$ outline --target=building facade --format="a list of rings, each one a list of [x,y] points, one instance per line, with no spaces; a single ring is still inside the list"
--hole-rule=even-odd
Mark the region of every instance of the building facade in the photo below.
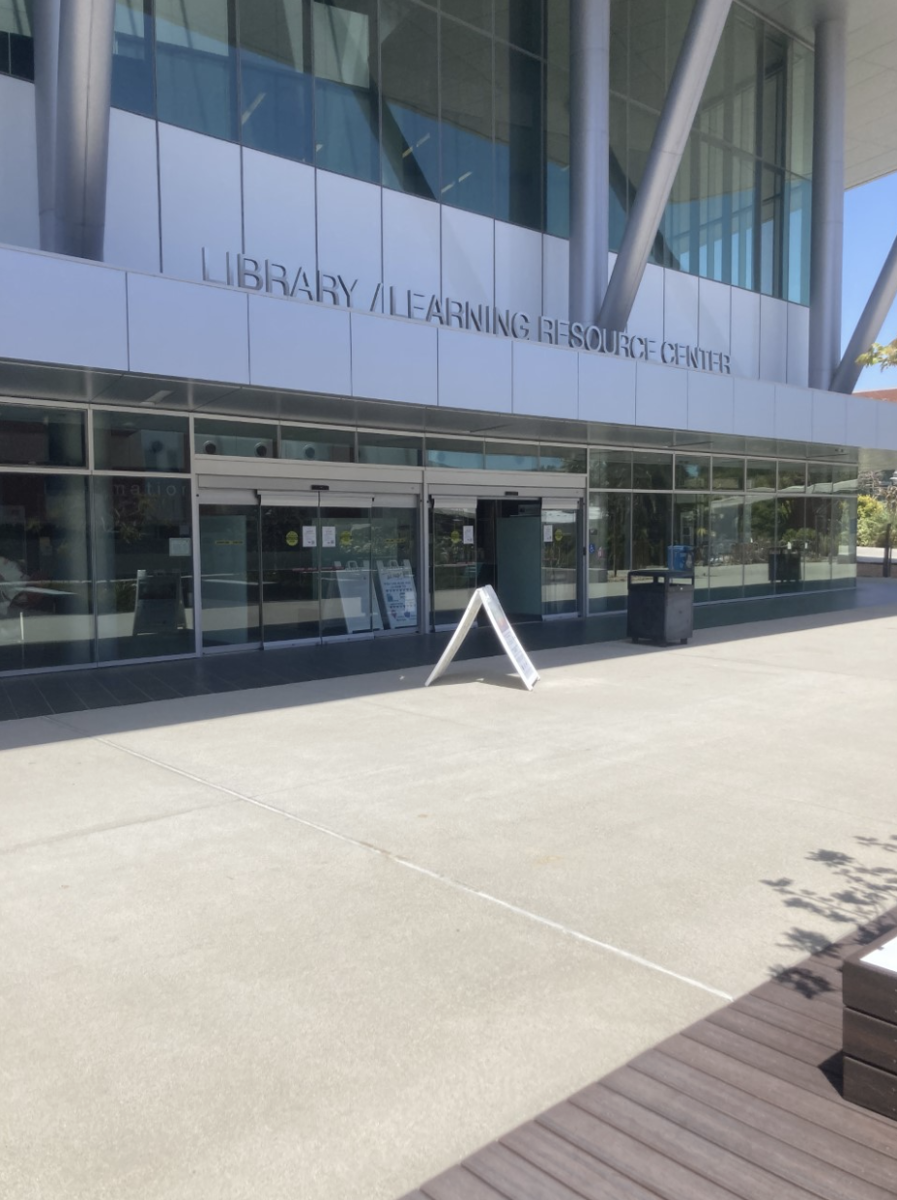
[[[884,0],[804,4],[707,0],[1,0],[0,5],[0,527],[0,673],[377,636],[407,636],[454,623],[476,585],[494,583],[512,620],[558,620],[624,608],[629,568],[694,565],[698,604],[854,587],[858,467],[890,463],[897,452],[897,409],[856,395],[840,350],[840,211],[845,187],[897,168],[893,133],[868,132],[869,64],[897,25]],[[885,272],[871,308],[891,293]]]

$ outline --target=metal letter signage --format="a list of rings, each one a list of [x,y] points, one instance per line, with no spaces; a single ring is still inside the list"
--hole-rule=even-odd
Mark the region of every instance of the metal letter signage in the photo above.
[[[441,657],[424,685],[429,686],[446,670],[472,626],[481,608],[485,608],[486,612],[502,646],[527,689],[531,690],[540,677],[517,637],[505,614],[497,595],[490,584],[475,590],[460,622]]]

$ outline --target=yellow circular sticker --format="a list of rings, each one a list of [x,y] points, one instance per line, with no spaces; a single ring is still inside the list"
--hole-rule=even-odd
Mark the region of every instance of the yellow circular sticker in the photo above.
[[[564,537],[564,533],[562,529],[559,528],[554,531],[554,540],[557,542],[561,542]]]
[[[291,530],[286,533],[285,539],[288,546],[295,547],[299,541],[299,535],[295,530]]]
[[[457,544],[461,539],[461,533],[457,529],[453,529],[450,534],[450,539],[452,543]]]
[[[348,530],[344,530],[340,535],[340,543],[345,549],[352,545],[352,533]]]

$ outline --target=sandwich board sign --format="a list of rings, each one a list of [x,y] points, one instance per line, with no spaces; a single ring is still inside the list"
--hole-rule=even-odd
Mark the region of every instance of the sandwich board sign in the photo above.
[[[475,590],[463,615],[444,652],[424,685],[429,686],[446,670],[472,626],[481,608],[485,610],[501,644],[527,689],[531,690],[540,677],[517,637],[505,614],[500,602],[492,586],[488,585]]]

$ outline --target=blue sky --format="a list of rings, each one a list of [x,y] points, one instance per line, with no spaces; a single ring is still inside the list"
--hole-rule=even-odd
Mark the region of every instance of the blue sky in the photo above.
[[[843,306],[842,348],[850,338],[897,233],[897,173],[846,192],[845,201],[844,279]],[[897,388],[897,367],[882,372],[878,367],[864,369],[856,390],[868,390],[884,388]],[[897,304],[895,304],[878,339],[884,343],[897,337]]]

